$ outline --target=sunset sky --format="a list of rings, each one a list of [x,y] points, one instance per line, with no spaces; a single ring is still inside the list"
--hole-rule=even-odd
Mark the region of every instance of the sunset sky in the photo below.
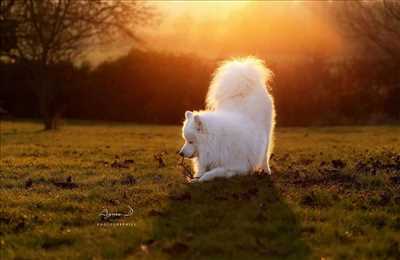
[[[222,58],[241,55],[257,55],[280,59],[315,54],[337,55],[343,51],[343,43],[335,27],[335,23],[332,15],[335,3],[330,1],[193,1],[148,1],[149,5],[156,7],[161,16],[160,23],[153,27],[140,30],[140,34],[145,43],[145,48],[181,53],[189,53],[209,58]],[[102,52],[94,57],[102,59],[104,55],[111,57],[122,54],[131,48],[132,44],[128,42],[124,42],[116,46],[113,51]]]

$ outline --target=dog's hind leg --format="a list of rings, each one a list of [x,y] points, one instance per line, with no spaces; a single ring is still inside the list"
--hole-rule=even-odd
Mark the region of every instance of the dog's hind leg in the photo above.
[[[263,170],[265,171],[270,175],[272,174],[269,163],[270,158],[266,158],[265,163]]]
[[[259,158],[259,164],[257,166],[264,169],[266,165],[266,160],[268,148],[268,139],[267,141],[264,137],[260,145]]]
[[[264,144],[263,142],[261,155],[262,157],[261,161],[262,161],[261,165],[261,169],[265,172],[266,172],[270,175],[271,175],[271,171],[269,163],[270,159],[271,149],[272,147],[270,143],[272,141],[267,134],[266,139]]]

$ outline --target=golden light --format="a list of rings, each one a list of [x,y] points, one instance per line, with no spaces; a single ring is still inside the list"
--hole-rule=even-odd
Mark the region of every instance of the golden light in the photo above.
[[[161,22],[158,26],[143,29],[140,33],[147,44],[146,48],[177,53],[192,53],[203,57],[214,58],[244,55],[258,55],[270,57],[287,57],[304,56],[317,53],[334,54],[341,52],[343,48],[342,39],[324,11],[334,4],[328,2],[286,1],[150,1],[149,5],[158,9],[161,14]],[[122,52],[122,48],[116,45],[115,52]],[[124,43],[125,48],[123,52],[130,48],[128,44]],[[112,56],[118,56],[114,52]]]
[[[163,12],[163,22],[154,32],[147,35],[151,42],[157,43],[156,48],[170,51],[195,53],[203,56],[214,57],[248,54],[269,53],[276,55],[308,54],[306,52],[335,51],[340,48],[340,38],[328,21],[317,9],[325,3],[312,3],[300,1],[173,1],[151,2]]]

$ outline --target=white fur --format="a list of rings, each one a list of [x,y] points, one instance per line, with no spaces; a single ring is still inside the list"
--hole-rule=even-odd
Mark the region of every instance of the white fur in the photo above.
[[[196,177],[198,181],[207,181],[219,177],[230,177],[235,175],[246,174],[261,168],[270,174],[269,160],[273,147],[273,134],[275,122],[275,114],[273,100],[267,89],[266,83],[271,79],[272,72],[266,68],[262,61],[253,57],[230,60],[223,63],[217,70],[211,83],[207,96],[207,111],[186,112],[183,128],[183,135],[185,143],[180,152],[181,155],[192,159]]]

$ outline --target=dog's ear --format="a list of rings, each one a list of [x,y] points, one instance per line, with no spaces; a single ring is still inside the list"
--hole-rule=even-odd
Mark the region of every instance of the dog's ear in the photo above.
[[[188,111],[185,112],[185,117],[186,119],[190,119],[192,117],[193,113],[194,112]]]
[[[204,130],[203,125],[202,123],[199,115],[194,115],[194,120],[196,128],[197,131],[202,132]]]

